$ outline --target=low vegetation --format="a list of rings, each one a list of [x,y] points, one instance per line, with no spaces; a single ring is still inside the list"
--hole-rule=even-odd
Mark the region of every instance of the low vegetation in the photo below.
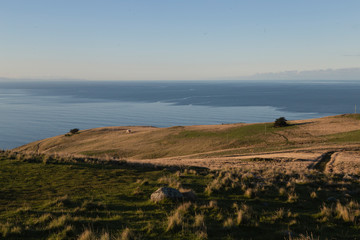
[[[281,117],[277,119],[276,119],[274,123],[274,127],[284,127],[289,126],[285,117]]]
[[[326,173],[318,170],[301,169],[297,171],[272,168],[258,160],[259,168],[249,169],[236,168],[216,171],[203,168],[173,167],[165,167],[130,163],[122,161],[74,158],[69,157],[19,154],[12,152],[1,152],[0,157],[0,238],[5,239],[186,239],[265,239],[306,239],[356,239],[360,234],[359,175]],[[194,202],[164,202],[156,204],[150,201],[150,194],[161,186],[171,186],[175,188],[190,190],[197,194]]]
[[[75,129],[70,129],[70,131],[64,135],[66,136],[64,137],[69,137],[75,134],[78,134],[80,130],[77,128],[73,128]]]

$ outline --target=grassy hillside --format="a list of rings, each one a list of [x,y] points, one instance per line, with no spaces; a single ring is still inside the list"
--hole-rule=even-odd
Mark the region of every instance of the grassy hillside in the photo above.
[[[292,126],[281,128],[274,128],[272,123],[250,124],[236,124],[205,126],[182,126],[166,128],[140,127],[110,127],[86,130],[82,130],[77,134],[59,136],[31,143],[16,149],[17,151],[43,153],[77,154],[89,156],[106,157],[113,157],[121,159],[151,159],[168,157],[194,155],[207,153],[221,155],[221,151],[236,150],[236,153],[242,153],[277,150],[282,149],[290,149],[307,146],[314,146],[334,144],[360,143],[360,118],[358,114],[330,117],[290,122]],[[132,129],[132,134],[126,134],[126,129]]]
[[[218,171],[211,171],[204,169],[166,169],[149,165],[136,165],[123,162],[100,162],[95,159],[48,158],[40,155],[26,156],[6,152],[0,154],[0,238],[11,239],[172,239],[265,239],[311,239],[318,239],[354,239],[360,235],[359,175],[346,175],[326,174],[319,170],[302,169],[298,172],[262,167],[261,160],[258,168],[250,170],[237,169]],[[155,204],[149,200],[151,193],[161,186],[167,185],[179,189],[192,189],[197,195],[196,202],[166,202]]]

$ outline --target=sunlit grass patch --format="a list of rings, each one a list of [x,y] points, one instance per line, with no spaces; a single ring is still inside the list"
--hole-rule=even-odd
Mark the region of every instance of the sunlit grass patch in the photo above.
[[[349,142],[360,142],[360,130],[356,130],[354,131],[347,132],[345,133],[341,133],[329,135],[327,136],[328,142],[342,143]]]

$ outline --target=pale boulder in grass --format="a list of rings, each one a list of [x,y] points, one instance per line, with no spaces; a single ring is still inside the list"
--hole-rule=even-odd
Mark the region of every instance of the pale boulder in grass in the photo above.
[[[158,189],[153,193],[151,195],[151,197],[150,197],[153,202],[159,202],[167,199],[170,200],[180,200],[184,197],[183,196],[177,189],[166,187],[162,187]]]

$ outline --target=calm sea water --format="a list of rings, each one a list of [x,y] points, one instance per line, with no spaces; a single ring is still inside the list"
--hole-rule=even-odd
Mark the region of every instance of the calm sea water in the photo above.
[[[123,126],[140,125],[162,127],[181,125],[214,124],[244,122],[258,122],[273,121],[278,117],[283,116],[290,120],[320,117],[337,114],[348,113],[353,113],[355,104],[360,107],[360,81],[346,81],[292,82],[278,81],[268,82],[240,81],[196,82],[62,82],[28,82],[0,82],[0,149],[10,149],[37,140],[65,133],[72,128],[84,129],[107,126]]]

